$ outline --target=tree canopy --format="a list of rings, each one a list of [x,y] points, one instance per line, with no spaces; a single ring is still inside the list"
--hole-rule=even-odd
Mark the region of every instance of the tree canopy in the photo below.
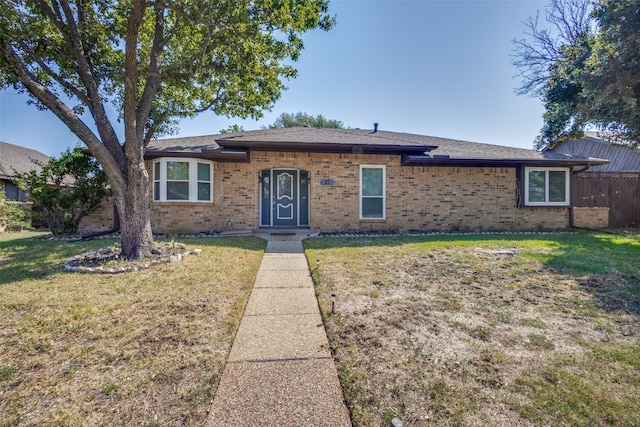
[[[74,2],[67,0],[0,0],[0,89],[10,88],[27,93],[38,108],[48,108],[75,133],[100,163],[108,177],[121,219],[123,257],[134,258],[149,256],[154,249],[148,206],[149,178],[144,166],[144,149],[153,137],[172,132],[179,118],[189,117],[208,110],[220,115],[257,118],[278,99],[285,87],[283,80],[297,76],[291,61],[297,60],[303,47],[302,33],[317,28],[329,30],[335,21],[328,14],[328,0],[253,0],[242,2],[231,0],[210,1],[206,0],[89,0]],[[108,114],[110,107],[120,113],[116,123]],[[118,138],[117,125],[124,128],[124,140]]]
[[[637,146],[640,142],[640,0],[601,0],[593,4],[586,0],[551,0],[546,13],[546,21],[551,24],[551,28],[541,28],[537,17],[526,22],[526,38],[515,41],[514,64],[519,67],[522,80],[520,93],[540,97],[545,107],[544,124],[536,141],[536,148],[551,147],[564,140],[581,137],[587,128],[593,127],[604,132],[617,141]]]
[[[273,124],[267,126],[267,128],[277,128],[300,127],[306,126],[320,128],[347,128],[342,121],[326,118],[321,115],[314,116],[303,112],[293,113],[295,114],[282,113]]]

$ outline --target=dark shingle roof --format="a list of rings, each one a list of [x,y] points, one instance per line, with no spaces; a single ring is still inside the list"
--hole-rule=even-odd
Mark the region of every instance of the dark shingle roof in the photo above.
[[[16,173],[25,173],[32,170],[41,170],[40,166],[33,162],[46,163],[50,160],[50,157],[38,151],[20,146],[0,141],[0,178],[5,179],[12,178]]]
[[[338,129],[303,127],[266,129],[208,136],[177,138],[152,141],[146,155],[153,157],[175,153],[183,155],[208,154],[212,159],[213,153],[234,150],[253,149],[257,150],[342,152],[385,153],[403,155],[403,164],[420,165],[491,165],[495,166],[527,163],[532,164],[558,164],[569,165],[602,164],[605,160],[547,152],[428,136],[395,132],[352,129]]]
[[[370,130],[301,127],[267,129],[223,135],[218,142],[223,145],[230,143],[237,144],[241,142],[285,143],[294,143],[300,145],[317,144],[360,146],[401,146],[412,149],[432,148],[426,139],[417,135],[389,132],[374,132]]]
[[[199,153],[203,151],[220,149],[220,147],[215,140],[224,135],[207,135],[205,136],[184,137],[161,139],[151,141],[147,149],[147,152],[154,152],[158,151],[169,152],[176,152]]]

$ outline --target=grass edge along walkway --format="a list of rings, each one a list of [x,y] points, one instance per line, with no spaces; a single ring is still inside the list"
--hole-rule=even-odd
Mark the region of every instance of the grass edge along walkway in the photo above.
[[[300,240],[275,240],[273,236],[268,243],[253,289],[223,373],[205,426],[210,427],[222,425],[245,426],[351,426],[350,417],[343,395],[320,314],[309,269]]]

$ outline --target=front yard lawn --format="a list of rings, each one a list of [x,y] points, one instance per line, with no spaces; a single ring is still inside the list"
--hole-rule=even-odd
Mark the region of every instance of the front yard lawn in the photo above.
[[[598,425],[640,426],[640,234],[619,235],[576,233],[568,234],[537,234],[307,239],[304,244],[343,388],[356,426],[389,426],[392,417],[399,417],[405,426],[452,426],[491,425],[526,426],[549,425],[593,426]],[[331,293],[335,293],[335,314],[331,314]]]
[[[59,426],[64,425],[111,426],[122,425],[151,426],[202,425],[260,263],[265,244],[262,239],[246,238],[181,239],[189,249],[201,248],[202,254],[188,256],[180,262],[155,266],[147,270],[113,275],[66,273],[62,271],[62,262],[78,253],[111,245],[112,241],[75,242],[45,241],[35,238],[33,233],[0,233],[0,426]]]

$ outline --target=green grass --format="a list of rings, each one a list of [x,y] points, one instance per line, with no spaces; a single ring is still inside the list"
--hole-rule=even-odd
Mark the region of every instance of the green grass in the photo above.
[[[640,334],[640,234],[575,233],[559,234],[500,234],[370,237],[306,239],[304,244],[328,334],[355,426],[387,426],[390,417],[397,416],[410,425],[562,425],[579,426],[602,425],[640,425]],[[336,314],[329,314],[330,293],[336,293]]]
[[[365,247],[401,247],[403,252],[424,248],[439,250],[461,247],[474,247],[479,245],[487,249],[500,249],[506,246],[517,250],[524,258],[534,260],[550,267],[578,274],[602,274],[611,273],[638,277],[640,261],[640,235],[632,233],[625,235],[576,232],[564,234],[486,234],[478,235],[470,234],[456,235],[404,236],[378,238],[339,238],[309,239],[305,241],[305,247],[311,250],[316,249],[330,248],[334,249],[341,248],[348,252],[350,248]]]
[[[640,346],[636,344],[592,344],[583,355],[570,357],[559,355],[553,357],[541,367],[524,370],[510,388],[528,397],[526,403],[516,403],[522,418],[539,423],[578,426],[603,425],[638,425],[638,390],[640,378]]]
[[[189,249],[200,248],[203,253],[186,257],[180,262],[155,265],[146,270],[112,275],[69,273],[63,271],[62,263],[75,254],[112,245],[112,240],[77,242],[41,240],[42,233],[0,233],[0,397],[0,426],[40,425],[153,425],[202,425],[260,264],[265,245],[264,240],[248,237],[181,239]]]

